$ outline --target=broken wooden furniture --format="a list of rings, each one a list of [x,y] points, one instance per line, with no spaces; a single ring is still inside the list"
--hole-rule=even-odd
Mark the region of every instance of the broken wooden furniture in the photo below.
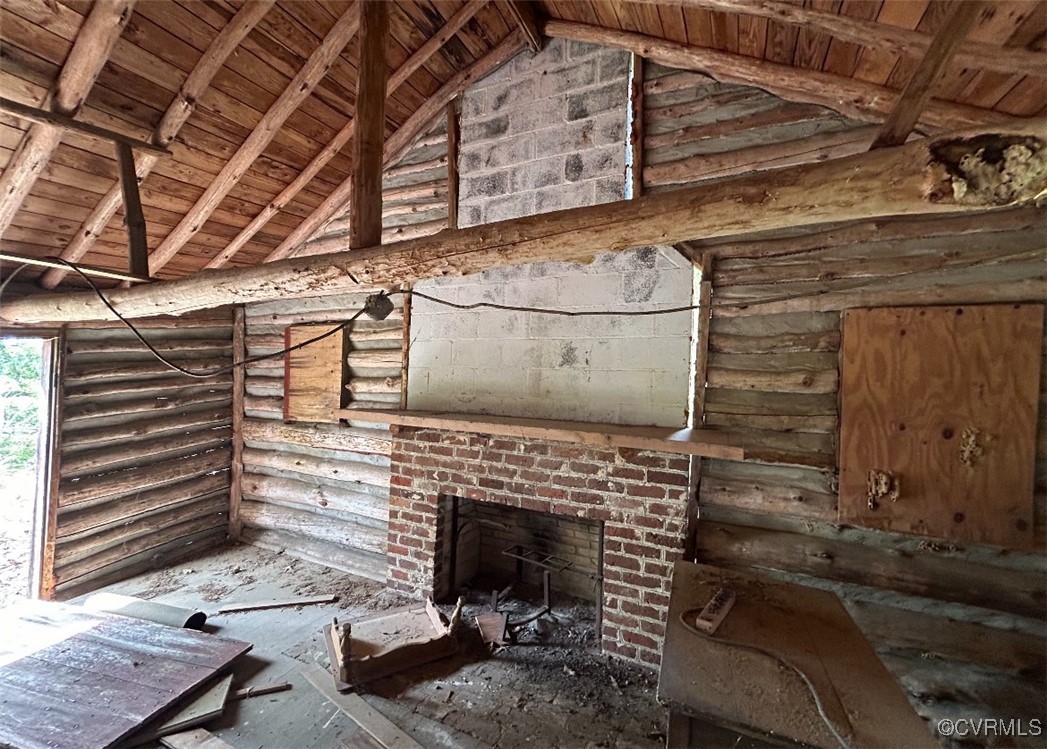
[[[458,649],[456,633],[464,600],[459,598],[455,611],[448,620],[428,598],[424,605],[417,605],[395,610],[380,616],[353,623],[339,623],[337,619],[322,629],[336,687],[340,691],[347,691],[360,684],[454,654]]]
[[[533,616],[531,620],[539,618],[544,615],[551,612],[551,577],[553,573],[559,574],[571,568],[572,562],[550,554],[544,554],[534,549],[526,547],[521,544],[517,544],[500,552],[516,561],[516,571],[515,584],[523,581],[525,565],[536,567],[541,571],[543,590],[543,607]],[[494,607],[496,612],[500,596],[494,600]]]
[[[51,602],[25,601],[0,612],[0,628],[5,634],[0,654],[0,744],[18,747],[45,746],[55,749],[102,749],[127,738],[228,669],[234,660],[251,649],[249,643],[126,617]]]
[[[672,710],[729,726],[746,727],[825,749],[839,749],[840,745],[870,749],[890,749],[900,746],[931,749],[938,745],[870,644],[833,593],[776,580],[678,560],[675,566],[658,695]],[[692,621],[722,587],[734,591],[735,601],[711,637],[701,632]]]

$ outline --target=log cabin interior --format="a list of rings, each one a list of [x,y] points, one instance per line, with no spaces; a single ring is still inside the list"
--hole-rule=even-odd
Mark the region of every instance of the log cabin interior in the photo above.
[[[1041,747],[1047,745],[1047,212],[1047,1],[1019,0],[2,0],[0,15],[0,320],[3,336],[32,335],[52,340],[29,581],[0,619],[0,746],[322,749],[329,747]]]

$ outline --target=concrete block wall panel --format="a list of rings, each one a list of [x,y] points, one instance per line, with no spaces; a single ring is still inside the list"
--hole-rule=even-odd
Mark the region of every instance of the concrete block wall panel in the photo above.
[[[413,299],[408,407],[635,424],[683,425],[687,420],[690,313],[653,317],[572,318],[511,311],[457,311],[417,298]],[[591,45],[553,41],[536,57],[524,53],[467,91],[462,102],[459,221],[462,227],[623,199],[627,134],[628,54]],[[597,253],[590,264],[543,263],[499,269],[475,276],[425,281],[416,289],[459,303],[489,301],[512,305],[569,309],[637,311],[690,303],[694,271],[673,249],[652,247],[614,255]]]

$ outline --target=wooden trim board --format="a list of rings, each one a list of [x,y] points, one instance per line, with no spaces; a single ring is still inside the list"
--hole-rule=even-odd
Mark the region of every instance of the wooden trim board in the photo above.
[[[340,418],[397,425],[533,439],[538,439],[599,446],[622,447],[733,460],[745,460],[745,450],[735,442],[730,435],[709,430],[646,426],[626,426],[598,423],[562,421],[443,412],[398,410],[369,410],[348,409],[335,412]]]

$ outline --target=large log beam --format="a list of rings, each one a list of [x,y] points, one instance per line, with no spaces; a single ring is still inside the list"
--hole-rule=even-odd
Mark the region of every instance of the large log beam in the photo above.
[[[550,20],[545,25],[546,36],[623,49],[670,67],[702,72],[721,82],[757,87],[789,101],[824,106],[859,120],[880,121],[893,110],[898,93],[886,87],[842,76],[799,68],[712,49],[683,44],[641,34],[564,21]],[[932,99],[921,112],[920,121],[936,128],[951,130],[996,126],[1018,127],[1032,119],[1010,116],[986,109]]]
[[[525,217],[362,250],[344,251],[344,239],[318,241],[333,254],[287,259],[251,268],[201,273],[186,279],[111,291],[107,298],[127,317],[182,313],[229,304],[304,297],[397,285],[424,278],[470,274],[501,266],[549,260],[585,261],[597,253],[779,229],[893,216],[972,212],[1031,203],[1047,195],[1047,129],[1041,125],[1008,132],[995,131],[931,138],[840,159],[738,177],[626,201]],[[38,295],[0,305],[0,317],[11,324],[112,319],[112,315],[93,293]]]
[[[359,58],[354,115],[356,133],[353,142],[353,160],[351,176],[351,200],[349,204],[349,239],[351,248],[360,248],[382,243],[382,182],[383,148],[385,132],[385,94],[388,68],[385,56],[386,39],[389,23],[385,3],[362,3],[359,42]]]

